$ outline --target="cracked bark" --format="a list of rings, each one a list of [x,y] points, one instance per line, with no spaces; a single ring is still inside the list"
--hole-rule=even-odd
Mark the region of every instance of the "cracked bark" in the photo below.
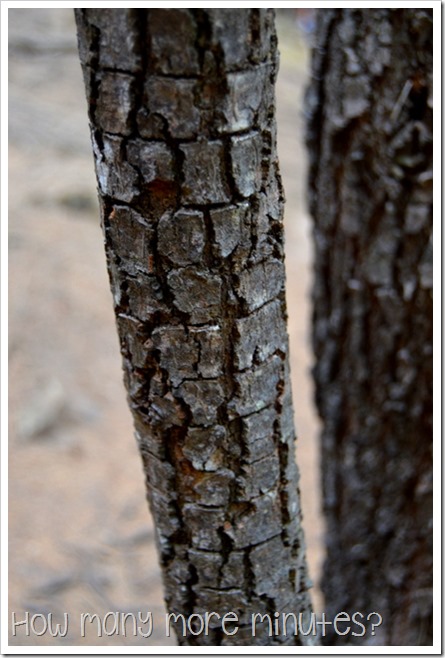
[[[234,636],[225,635],[217,623],[211,625],[209,636],[179,636],[179,644],[312,644],[314,637],[290,636],[268,637],[266,632],[251,633],[250,614],[292,611],[307,617],[311,611],[301,522],[288,365],[284,282],[282,216],[283,197],[276,154],[274,84],[277,68],[277,46],[271,10],[192,9],[146,10],[77,9],[76,14],[80,54],[86,88],[106,250],[127,390],[146,478],[148,500],[154,519],[168,611],[185,614],[235,611],[240,629]]]
[[[315,270],[313,333],[317,406],[324,423],[322,442],[323,498],[327,524],[327,555],[324,572],[324,588],[328,615],[341,611],[380,612],[384,621],[372,643],[408,645],[432,644],[432,9],[366,10],[323,10],[318,12],[317,39],[313,55],[313,77],[307,96],[311,211],[314,218]],[[354,640],[332,636],[326,639],[331,644]]]

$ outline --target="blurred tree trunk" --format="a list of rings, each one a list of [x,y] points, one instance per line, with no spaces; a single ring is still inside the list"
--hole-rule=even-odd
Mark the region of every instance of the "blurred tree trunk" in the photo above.
[[[234,611],[238,616],[238,633],[228,636],[213,618],[208,636],[179,633],[179,644],[312,644],[313,636],[268,637],[261,629],[252,638],[250,613],[301,612],[307,624],[310,606],[294,452],[294,430],[288,366],[282,232],[283,199],[276,155],[274,88],[277,66],[276,38],[271,10],[194,9],[150,10],[77,9],[76,13],[80,54],[86,87],[108,265],[129,399],[145,471],[148,499],[155,522],[168,611],[185,614]]]
[[[310,202],[315,224],[315,274],[313,331],[317,405],[324,424],[322,439],[323,496],[327,525],[327,556],[324,573],[324,590],[329,615],[342,611],[380,612],[384,622],[371,642],[408,645],[432,644],[432,10],[428,9],[319,10],[313,61],[313,77],[308,93],[310,168]],[[361,642],[362,638],[328,637],[328,643]]]

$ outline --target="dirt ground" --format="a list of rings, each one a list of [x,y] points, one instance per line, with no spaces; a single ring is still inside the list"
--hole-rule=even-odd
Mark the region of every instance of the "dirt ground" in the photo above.
[[[17,626],[11,645],[175,645],[175,640],[165,636],[163,598],[152,525],[145,502],[143,477],[122,382],[121,367],[101,235],[81,71],[77,58],[74,20],[70,9],[10,9],[9,110],[10,122],[9,177],[9,604],[16,621],[52,611],[55,622],[63,622],[63,613],[68,613],[69,629],[66,637],[51,637],[50,633],[25,635],[25,626]],[[305,208],[305,153],[302,144],[303,126],[301,103],[308,67],[308,50],[294,23],[294,15],[289,11],[279,17],[281,65],[278,87],[278,117],[281,166],[287,198],[286,219],[288,295],[293,385],[306,538],[311,575],[317,584],[322,556],[322,524],[319,511],[319,482],[317,462],[317,422],[312,401],[309,294],[311,257],[310,224]],[[104,615],[110,611],[154,613],[153,633],[148,639],[123,633],[98,636],[95,626],[87,623],[85,638],[80,635],[80,613]],[[317,610],[323,605],[317,586],[313,595]],[[35,631],[43,629],[41,618],[36,618]]]

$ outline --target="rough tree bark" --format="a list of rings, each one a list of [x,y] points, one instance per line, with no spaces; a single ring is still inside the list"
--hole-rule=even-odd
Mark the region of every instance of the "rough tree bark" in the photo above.
[[[373,640],[378,643],[410,645],[432,643],[432,128],[432,10],[410,9],[320,10],[313,59],[313,79],[308,92],[311,208],[315,223],[315,270],[313,338],[316,357],[315,373],[317,406],[324,423],[322,442],[323,497],[327,524],[327,556],[324,573],[324,589],[328,613],[332,615],[341,610],[381,613],[384,622]],[[329,637],[328,643],[343,642],[341,637]],[[347,641],[362,641],[349,635]]]
[[[80,54],[85,80],[107,258],[129,399],[146,478],[148,500],[154,518],[168,611],[186,614],[234,611],[238,616],[238,633],[226,636],[214,617],[208,636],[179,635],[180,644],[311,644],[315,638],[292,635],[268,637],[266,624],[252,638],[250,613],[301,612],[306,622],[310,609],[294,451],[294,430],[288,367],[284,281],[282,219],[283,198],[276,154],[274,85],[277,69],[277,46],[271,10],[194,9],[150,10],[77,9],[76,13]]]

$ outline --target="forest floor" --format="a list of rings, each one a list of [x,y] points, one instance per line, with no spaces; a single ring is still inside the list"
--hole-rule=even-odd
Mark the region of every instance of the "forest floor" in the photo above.
[[[165,637],[163,597],[152,524],[145,502],[144,483],[125,395],[101,235],[81,71],[78,64],[73,13],[67,9],[9,9],[9,105],[10,130],[9,161],[9,606],[17,621],[52,612],[56,622],[63,622],[63,613],[68,613],[69,629],[66,637],[53,638],[48,634],[26,636],[24,626],[18,626],[10,644],[59,646],[82,645],[175,645],[174,639]],[[311,262],[310,222],[305,207],[306,157],[303,145],[302,97],[307,79],[308,50],[296,28],[291,12],[278,16],[281,62],[277,93],[280,161],[287,199],[286,211],[287,287],[295,415],[298,434],[297,457],[300,468],[304,522],[311,575],[317,585],[322,557],[322,524],[319,510],[318,423],[314,409],[310,371],[312,356],[309,337]],[[80,613],[104,615],[110,611],[154,613],[152,637],[115,634],[99,637],[93,624],[86,624],[85,638],[80,635]],[[314,586],[315,608],[321,610],[322,596]]]

